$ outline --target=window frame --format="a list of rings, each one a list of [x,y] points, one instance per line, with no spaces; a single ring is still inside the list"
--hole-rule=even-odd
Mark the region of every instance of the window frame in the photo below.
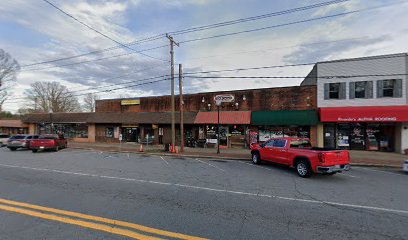
[[[328,99],[331,100],[336,100],[341,99],[340,96],[341,87],[341,83],[339,82],[337,83],[328,83]],[[331,90],[332,85],[334,85],[338,86],[337,93],[337,98],[332,97],[331,94],[334,93],[335,93],[335,92]]]

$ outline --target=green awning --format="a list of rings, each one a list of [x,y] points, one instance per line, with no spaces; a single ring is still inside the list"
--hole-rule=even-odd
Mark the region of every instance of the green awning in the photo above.
[[[256,111],[252,112],[251,119],[251,124],[254,125],[300,125],[304,126],[311,125],[316,125],[318,122],[318,116],[316,110],[283,110],[281,111]]]

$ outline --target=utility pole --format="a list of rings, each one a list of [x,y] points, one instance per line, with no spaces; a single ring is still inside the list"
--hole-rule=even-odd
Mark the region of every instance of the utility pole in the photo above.
[[[171,128],[172,138],[171,143],[173,151],[174,151],[175,144],[176,140],[175,121],[175,105],[174,86],[174,43],[177,47],[178,46],[180,45],[174,41],[172,36],[168,34],[166,34],[166,37],[170,40],[170,44],[171,64]]]
[[[182,64],[179,64],[179,87],[180,107],[179,106],[180,112],[180,130],[181,138],[180,151],[183,152],[184,150],[184,117],[183,112],[184,114],[184,106],[182,88]]]

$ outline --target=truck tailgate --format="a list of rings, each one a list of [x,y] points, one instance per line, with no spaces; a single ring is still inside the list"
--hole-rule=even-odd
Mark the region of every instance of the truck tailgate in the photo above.
[[[31,142],[31,147],[38,147],[43,146],[47,147],[54,146],[54,140],[46,139],[42,139],[38,140],[35,140]]]
[[[336,151],[330,151],[322,153],[321,153],[324,157],[324,165],[332,165],[345,164],[349,164],[349,152],[344,150],[338,150]]]

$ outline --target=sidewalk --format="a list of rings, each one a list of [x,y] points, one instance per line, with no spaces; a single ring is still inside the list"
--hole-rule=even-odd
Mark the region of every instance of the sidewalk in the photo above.
[[[161,145],[143,145],[144,154],[172,155],[175,156],[179,155],[189,157],[212,158],[242,160],[250,160],[250,152],[246,149],[220,149],[221,154],[216,154],[216,148],[191,148],[185,147],[183,154],[174,154],[164,151],[164,147]],[[351,164],[357,166],[370,166],[393,167],[401,168],[403,161],[408,159],[408,156],[395,153],[373,152],[365,151],[350,151]],[[139,153],[140,144],[136,143],[125,143],[121,144],[115,143],[89,143],[69,142],[69,147],[76,149],[87,149],[100,151],[121,152],[126,152]]]

